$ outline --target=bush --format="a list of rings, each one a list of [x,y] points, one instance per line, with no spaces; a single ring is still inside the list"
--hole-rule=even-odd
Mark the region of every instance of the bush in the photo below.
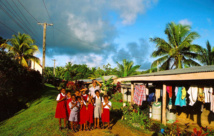
[[[113,100],[114,100],[118,102],[122,100],[122,93],[116,92],[118,93],[112,94],[112,96]]]
[[[41,91],[41,86],[42,78],[39,72],[38,71],[30,70],[24,67],[14,60],[8,55],[4,52],[0,52],[0,102],[2,106],[0,106],[0,121],[5,119],[5,118],[9,117],[19,110],[26,107],[26,103],[36,98],[41,94],[40,89]]]

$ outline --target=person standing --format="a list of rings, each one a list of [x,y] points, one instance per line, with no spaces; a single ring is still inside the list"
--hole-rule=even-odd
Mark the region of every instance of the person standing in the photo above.
[[[93,98],[96,97],[95,91],[98,90],[100,91],[100,89],[102,85],[101,83],[94,79],[92,81],[92,87],[89,88],[89,95],[93,97]],[[97,85],[98,83],[98,87]]]

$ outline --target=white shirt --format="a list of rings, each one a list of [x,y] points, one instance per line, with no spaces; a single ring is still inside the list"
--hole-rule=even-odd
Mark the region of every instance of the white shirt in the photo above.
[[[95,94],[95,90],[99,90],[100,92],[100,86],[96,86],[94,89],[93,85],[90,89],[89,87],[89,94],[93,97],[97,96]]]
[[[59,101],[60,99],[60,94],[58,94],[56,101]],[[65,94],[61,93],[63,97],[64,95],[65,97]]]
[[[98,98],[97,96],[93,97],[95,98],[95,101],[94,106],[96,106],[96,103],[99,101],[96,101],[101,99],[101,97]],[[103,97],[101,102],[102,104],[103,101]],[[101,106],[100,103],[99,105]]]
[[[111,106],[112,105],[110,101],[108,101],[108,105],[110,106],[109,108],[104,101],[103,100],[103,105],[106,105],[106,106],[102,108],[109,109],[110,109]]]
[[[69,107],[71,109],[71,111],[76,112],[78,111],[78,108],[76,106],[72,108],[73,104],[72,104],[74,101],[73,101],[69,103]],[[80,107],[80,103],[76,101],[78,107]],[[72,108],[72,109],[71,108]]]

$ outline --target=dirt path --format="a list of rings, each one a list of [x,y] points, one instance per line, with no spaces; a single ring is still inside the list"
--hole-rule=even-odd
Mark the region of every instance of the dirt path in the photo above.
[[[120,122],[118,122],[113,126],[112,130],[104,129],[97,129],[90,131],[83,131],[75,133],[74,134],[70,132],[69,136],[138,136],[142,135],[145,136],[149,136],[149,135],[136,130],[133,130],[129,127],[124,125]]]

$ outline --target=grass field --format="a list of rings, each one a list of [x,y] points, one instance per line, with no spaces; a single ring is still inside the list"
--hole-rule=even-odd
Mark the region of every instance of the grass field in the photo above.
[[[6,136],[7,135],[67,135],[67,131],[65,129],[61,132],[59,131],[58,126],[58,120],[54,118],[55,113],[56,101],[56,97],[58,93],[54,86],[50,85],[51,84],[46,84],[44,89],[44,93],[41,98],[38,99],[30,104],[28,109],[23,109],[23,110],[19,112],[11,118],[5,121],[1,122],[0,129],[0,135]],[[119,109],[122,105],[122,103],[116,102],[112,102],[113,109]]]

